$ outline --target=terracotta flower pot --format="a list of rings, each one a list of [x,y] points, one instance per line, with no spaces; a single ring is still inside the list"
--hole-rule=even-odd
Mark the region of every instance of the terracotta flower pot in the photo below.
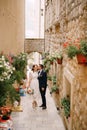
[[[50,62],[51,65],[53,65],[53,62]]]
[[[86,64],[87,62],[87,60],[85,56],[81,54],[77,54],[78,65],[79,64]]]
[[[0,117],[0,122],[7,122],[5,121],[10,120],[10,116],[2,116],[4,117]]]
[[[57,63],[60,64],[62,64],[62,59],[57,59]]]
[[[15,89],[18,93],[20,89],[19,88],[15,88]]]
[[[3,115],[2,120],[9,120],[10,118],[10,116],[4,116]]]
[[[59,94],[59,89],[57,89],[56,92],[56,94]]]

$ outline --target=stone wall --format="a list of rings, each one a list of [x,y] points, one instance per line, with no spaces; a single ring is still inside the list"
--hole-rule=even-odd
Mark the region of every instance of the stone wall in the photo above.
[[[3,51],[5,53],[10,53],[15,54],[13,53],[18,53],[24,50],[24,16],[25,10],[24,12],[25,8],[24,10],[25,2],[25,0],[0,0],[0,51]]]
[[[87,0],[45,0],[45,37],[46,51],[48,51],[50,53],[57,51],[62,50],[62,44],[70,38],[71,40],[72,41],[77,39],[78,38],[87,38]],[[86,79],[87,75],[87,65],[79,65],[77,62],[76,56],[73,60],[69,60],[65,54],[63,58],[63,63],[61,66],[57,64],[57,72],[56,70],[57,81],[60,87],[60,92],[58,100],[57,100],[59,106],[61,109],[61,97],[69,95],[70,97],[70,118],[68,121],[63,115],[68,130],[86,130],[87,128],[87,121],[86,117],[87,113],[87,83]],[[52,66],[55,68],[55,65]],[[52,72],[52,67],[51,70]]]
[[[45,48],[44,39],[42,39],[40,38],[41,39],[36,38],[38,39],[33,38],[35,39],[32,39],[28,38],[30,39],[26,38],[24,44],[24,50],[26,53],[37,52],[42,54],[43,53]]]

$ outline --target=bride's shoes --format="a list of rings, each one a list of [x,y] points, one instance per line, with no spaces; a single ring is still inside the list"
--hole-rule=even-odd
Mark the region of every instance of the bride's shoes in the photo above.
[[[32,107],[35,108],[38,106],[36,101],[35,99],[32,103]]]

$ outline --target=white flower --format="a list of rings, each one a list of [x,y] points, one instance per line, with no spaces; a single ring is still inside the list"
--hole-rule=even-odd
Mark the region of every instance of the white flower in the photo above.
[[[0,81],[4,81],[4,79],[0,79]]]
[[[14,72],[15,68],[15,67],[12,68]]]
[[[2,73],[3,76],[6,76],[9,75],[5,72]]]
[[[5,57],[3,55],[2,58],[3,62],[5,59]]]
[[[4,70],[2,71],[4,72],[0,73],[0,82],[2,82],[7,79],[9,80],[10,79],[12,74],[13,74],[13,70],[14,70],[16,69],[12,67],[9,62],[6,61],[4,56],[3,55],[1,59],[0,57],[0,69]]]
[[[4,65],[0,65],[0,68],[4,67],[2,66]]]
[[[8,75],[7,78],[9,80],[11,75]]]
[[[11,71],[11,74],[13,74],[13,71]]]

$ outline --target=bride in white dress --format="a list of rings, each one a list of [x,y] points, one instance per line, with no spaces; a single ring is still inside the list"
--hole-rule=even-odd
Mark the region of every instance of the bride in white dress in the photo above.
[[[34,90],[33,99],[34,100],[38,101],[40,95],[39,88],[38,75],[38,66],[37,65],[33,65],[32,70],[32,71],[29,75],[29,87]]]

